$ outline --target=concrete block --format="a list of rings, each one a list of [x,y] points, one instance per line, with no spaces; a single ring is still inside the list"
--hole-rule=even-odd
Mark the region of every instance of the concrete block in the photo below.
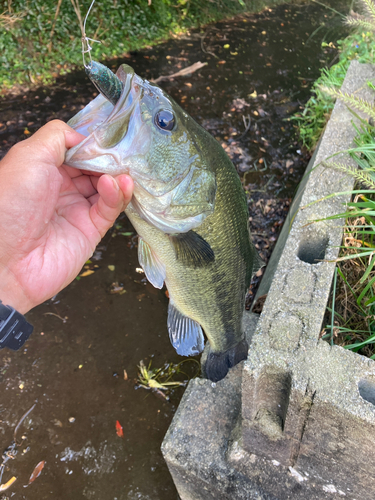
[[[226,456],[232,433],[240,416],[241,406],[241,386],[243,362],[232,368],[226,378],[216,384],[206,379],[195,379],[190,382],[187,388],[162,445],[162,451],[180,496],[182,500],[230,500],[236,498],[254,500],[276,500],[272,495],[268,495],[258,486],[254,485],[232,467],[228,466]],[[245,315],[245,328],[248,335],[248,339],[251,343],[251,336],[254,331],[259,315],[249,313]]]
[[[320,163],[337,150],[346,149],[351,145],[354,133],[351,123],[353,118],[342,103],[337,103],[322,140],[305,190],[301,198],[300,206],[280,257],[245,365],[242,394],[242,445],[245,452],[269,459],[307,474],[301,482],[302,491],[308,492],[307,484],[312,481],[323,492],[352,498],[371,499],[375,497],[375,484],[371,489],[366,479],[372,476],[372,464],[368,454],[375,460],[375,440],[375,407],[373,403],[375,367],[374,362],[336,346],[331,348],[326,342],[318,341],[328,298],[335,264],[327,261],[337,257],[342,238],[342,221],[310,222],[343,211],[344,196],[334,197],[318,203],[314,202],[331,193],[351,190],[353,181],[337,172],[322,167]],[[373,66],[362,66],[356,62],[351,65],[342,89],[371,100],[372,96],[365,83],[375,78]],[[360,476],[352,477],[352,471],[361,470]],[[340,161],[351,162],[350,158],[344,156]],[[366,434],[365,442],[360,438]]]
[[[189,385],[164,441],[162,450],[182,500],[230,499],[269,500],[300,499],[313,500],[324,499],[373,500],[375,493],[373,466],[375,458],[375,365],[374,361],[319,340],[322,323],[334,271],[334,263],[342,237],[342,221],[311,222],[342,211],[346,199],[345,195],[314,203],[327,195],[352,189],[352,180],[341,173],[322,167],[321,162],[331,155],[350,147],[355,133],[351,124],[353,116],[342,103],[337,102],[310,169],[310,175],[305,179],[294,204],[294,213],[279,240],[272,266],[268,266],[261,294],[268,293],[250,347],[248,360],[231,370],[225,379],[216,384],[206,380],[193,380]],[[373,67],[352,62],[342,89],[372,100],[372,95],[367,86],[367,80],[374,81],[375,71]],[[257,315],[245,313],[246,332],[252,337]],[[351,162],[350,158],[343,156],[339,162]]]

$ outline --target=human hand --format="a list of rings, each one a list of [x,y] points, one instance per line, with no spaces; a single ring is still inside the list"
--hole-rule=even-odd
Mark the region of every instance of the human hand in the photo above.
[[[66,150],[79,143],[84,138],[63,122],[55,120],[45,125],[31,137],[13,146],[0,163],[0,300],[23,313],[53,296],[71,282],[94,251],[95,247],[131,199],[134,183],[128,175],[120,175],[114,178],[106,174],[99,177],[87,175],[63,164]]]

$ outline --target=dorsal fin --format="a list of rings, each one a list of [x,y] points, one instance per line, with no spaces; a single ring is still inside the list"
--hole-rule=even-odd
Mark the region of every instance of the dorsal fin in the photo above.
[[[139,236],[138,247],[138,259],[140,264],[143,269],[148,280],[154,287],[161,289],[163,286],[166,274],[165,267],[155,254],[147,243]]]
[[[170,300],[168,310],[168,318],[167,325],[171,342],[177,353],[184,356],[192,356],[197,355],[204,350],[204,338],[201,326],[195,321],[181,313]]]
[[[215,257],[214,253],[208,242],[197,233],[191,230],[185,233],[181,233],[174,235],[170,235],[170,239],[174,247],[177,260],[184,265],[191,267],[202,267],[214,261]]]

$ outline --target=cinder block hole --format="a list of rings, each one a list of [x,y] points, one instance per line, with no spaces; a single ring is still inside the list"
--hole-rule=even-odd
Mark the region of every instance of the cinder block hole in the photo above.
[[[359,381],[358,386],[359,392],[361,397],[375,406],[375,380],[373,381],[363,379]]]
[[[256,383],[255,398],[254,404],[256,409],[256,416],[268,416],[263,422],[272,420],[274,424],[277,420],[280,428],[279,430],[283,431],[286,416],[289,403],[292,381],[291,373],[272,366],[264,366]]]
[[[316,237],[308,236],[300,242],[300,243],[297,255],[300,260],[309,264],[316,264],[325,258],[326,248],[327,250],[329,240],[328,237]]]

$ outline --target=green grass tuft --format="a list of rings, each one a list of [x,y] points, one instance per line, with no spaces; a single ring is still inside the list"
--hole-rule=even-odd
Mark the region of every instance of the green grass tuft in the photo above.
[[[307,103],[303,112],[298,114],[293,118],[296,122],[303,145],[310,150],[314,149],[330,116],[338,90],[341,86],[344,79],[351,60],[355,59],[363,63],[375,63],[375,46],[373,34],[369,31],[352,33],[347,39],[337,41],[339,52],[339,62],[328,69],[323,69],[320,78],[315,82],[312,90],[314,94]],[[321,89],[331,88],[331,96]]]

